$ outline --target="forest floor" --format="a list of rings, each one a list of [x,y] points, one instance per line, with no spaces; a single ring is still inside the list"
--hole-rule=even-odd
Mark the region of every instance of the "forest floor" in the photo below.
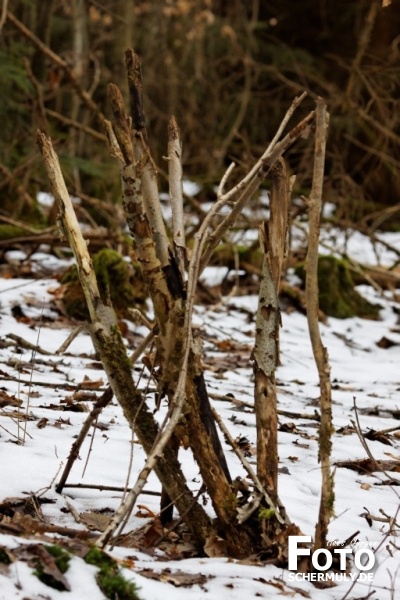
[[[125,484],[133,484],[145,457],[114,399],[104,410],[87,439],[61,495],[54,491],[75,439],[89,411],[108,383],[93,350],[89,335],[81,331],[62,355],[58,351],[75,326],[62,312],[57,276],[71,262],[57,257],[44,247],[28,257],[21,249],[4,254],[0,282],[0,599],[98,600],[105,597],[95,581],[99,570],[82,559],[82,548],[95,539],[119,505]],[[400,546],[398,539],[400,516],[400,303],[395,291],[380,291],[367,284],[357,288],[369,301],[380,305],[380,320],[328,318],[321,326],[323,342],[328,349],[333,381],[333,462],[335,466],[335,515],[328,532],[332,544],[339,544],[356,533],[352,549],[371,548],[376,558],[372,581],[343,581],[323,590],[307,581],[293,580],[293,573],[264,563],[259,556],[241,562],[218,555],[199,559],[186,531],[164,532],[158,520],[160,484],[152,474],[145,489],[153,494],[142,494],[116,545],[108,551],[117,561],[125,578],[136,583],[141,600],[276,598],[287,597],[335,600],[370,598],[380,600],[400,598]],[[313,535],[318,517],[320,486],[317,433],[319,386],[305,315],[289,306],[282,308],[281,365],[278,369],[280,496],[291,520],[307,535]],[[239,288],[235,294],[223,296],[217,304],[196,306],[195,323],[204,341],[204,363],[209,393],[215,408],[254,466],[256,433],[253,403],[252,351],[257,297]],[[345,244],[348,255],[362,263],[392,266],[399,258],[386,247],[356,232],[332,230],[324,231],[321,251],[326,252]],[[67,571],[62,574],[43,546],[61,545],[75,552]],[[201,487],[199,472],[188,450],[181,449],[179,456],[193,491]],[[125,341],[133,350],[146,333],[145,327],[126,322]],[[203,283],[216,289],[227,274],[227,268],[208,268]],[[242,465],[223,439],[233,477],[244,477]],[[141,361],[133,367],[139,386],[154,395]],[[400,234],[380,233],[381,239],[400,249]],[[43,570],[58,589],[43,582],[34,573]],[[209,500],[203,496],[205,507],[213,514]]]

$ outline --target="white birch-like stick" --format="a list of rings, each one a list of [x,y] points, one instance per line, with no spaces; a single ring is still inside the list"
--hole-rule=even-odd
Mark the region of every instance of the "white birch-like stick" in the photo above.
[[[179,129],[174,116],[171,116],[168,128],[168,163],[169,185],[170,200],[172,213],[173,240],[179,269],[183,278],[185,269],[186,257],[185,229],[184,224],[183,197],[182,174],[182,147]]]
[[[81,281],[90,316],[93,323],[99,321],[97,313],[100,301],[100,295],[93,267],[91,258],[88,251],[86,243],[82,235],[70,197],[61,170],[57,154],[55,152],[51,140],[43,132],[37,132],[37,139],[39,147],[44,159],[45,166],[50,182],[53,194],[57,203],[63,233],[66,237],[72,250],[78,265],[78,269],[82,271],[85,276]]]

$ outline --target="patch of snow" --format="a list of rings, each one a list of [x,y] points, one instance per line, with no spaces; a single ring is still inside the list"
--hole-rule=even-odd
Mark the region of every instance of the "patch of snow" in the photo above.
[[[0,374],[2,391],[23,401],[19,421],[7,406],[0,411],[0,500],[46,489],[45,498],[55,501],[42,507],[46,520],[63,526],[81,528],[66,509],[68,500],[79,514],[89,510],[117,510],[122,492],[66,487],[62,496],[55,493],[54,484],[88,413],[63,410],[68,399],[87,376],[91,381],[103,380],[98,396],[108,383],[95,355],[89,335],[83,331],[75,339],[64,356],[54,355],[71,330],[17,321],[12,314],[12,306],[20,305],[26,315],[39,320],[41,313],[53,317],[51,289],[58,285],[54,279],[0,279],[0,315],[1,321]],[[333,461],[365,459],[367,455],[356,433],[340,434],[339,430],[355,421],[354,397],[362,430],[385,430],[400,427],[392,411],[400,411],[400,344],[384,350],[376,345],[384,335],[399,344],[398,303],[389,292],[381,296],[370,286],[359,286],[359,293],[382,306],[379,322],[356,318],[341,320],[330,318],[321,327],[322,337],[329,354],[333,384]],[[312,416],[318,408],[319,386],[305,315],[294,312],[282,314],[281,345],[281,365],[277,370],[279,409],[279,424],[296,423],[296,432],[279,431],[279,493],[290,518],[308,535],[313,535],[318,513],[321,475],[318,460],[317,420],[290,417],[290,413]],[[137,583],[142,600],[203,600],[207,598],[279,598],[288,593],[299,599],[307,593],[312,600],[341,600],[352,585],[347,581],[321,591],[308,582],[290,582],[290,573],[267,564],[263,566],[222,558],[171,560],[159,551],[153,557],[131,548],[115,547],[112,553],[118,557],[133,557],[134,566],[122,572]],[[251,408],[238,406],[226,400],[226,393],[252,406],[254,390],[251,356],[258,300],[256,296],[225,297],[217,307],[196,306],[194,323],[204,338],[206,378],[212,401],[233,436],[245,436],[254,447],[256,439],[255,417]],[[355,532],[360,543],[369,543],[377,552],[377,566],[371,587],[359,581],[348,595],[352,598],[364,597],[375,588],[377,600],[392,600],[400,588],[398,540],[387,534],[389,524],[376,521],[369,525],[364,515],[366,508],[374,515],[398,516],[400,497],[397,486],[381,485],[387,477],[384,473],[363,474],[337,466],[335,474],[335,516],[330,525],[329,538],[342,541]],[[132,449],[133,453],[131,483],[142,467],[145,457],[143,449],[132,441],[132,434],[115,399],[99,416],[106,428],[91,430],[67,482],[124,487]],[[42,584],[23,561],[13,563],[7,576],[0,570],[0,600],[47,597],[51,600],[80,600],[86,597],[96,600],[104,597],[95,583],[95,569],[74,557],[67,575],[72,591],[60,593]],[[364,262],[390,264],[396,255],[381,246],[378,253],[365,236],[331,230],[322,240]],[[206,575],[205,584],[185,588],[144,577],[139,572],[147,568]],[[367,443],[376,460],[397,460],[400,455],[400,440],[394,430],[390,436],[391,447],[374,440]],[[182,449],[178,457],[194,491],[200,487],[200,477],[191,453]],[[14,334],[53,353],[49,357],[14,344],[9,335]],[[206,284],[218,285],[228,272],[224,267],[204,271]],[[231,449],[225,446],[232,476],[243,476],[243,468]],[[10,547],[34,541],[0,534],[0,546]],[[139,503],[157,514],[159,498],[141,494]],[[35,262],[49,260],[53,269],[61,268],[62,261],[38,252]],[[145,521],[133,511],[126,530],[137,528]],[[158,492],[161,487],[153,473],[145,487]],[[146,335],[146,328],[129,326],[130,332]],[[139,360],[133,373],[138,381],[142,366]],[[39,418],[49,419],[45,428],[36,427]],[[90,411],[94,403],[86,399],[81,405]],[[398,247],[399,238],[390,234],[391,245]],[[140,375],[140,387],[148,385],[146,376]],[[165,402],[157,416],[160,420],[166,411]],[[149,399],[150,408],[155,408],[152,390]],[[15,260],[24,260],[20,253],[11,254]],[[84,477],[82,472],[89,453],[90,457]],[[206,510],[214,517],[209,501]],[[25,438],[24,446],[14,443]],[[255,466],[254,454],[248,460]],[[25,413],[33,419],[24,421]],[[284,592],[276,586],[285,584]]]

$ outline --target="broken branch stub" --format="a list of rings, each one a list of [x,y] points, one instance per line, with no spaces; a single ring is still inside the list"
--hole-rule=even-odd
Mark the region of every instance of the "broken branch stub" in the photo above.
[[[133,128],[138,132],[145,131],[145,116],[143,102],[143,84],[141,64],[140,57],[130,48],[125,51],[125,59],[127,74],[129,91],[131,103],[131,111]]]
[[[280,325],[279,290],[281,271],[287,245],[289,201],[290,189],[286,166],[281,157],[271,169],[270,220],[260,226],[260,244],[263,255],[263,259],[256,324],[256,335],[253,354],[255,381],[255,408],[257,432],[257,476],[274,500],[278,502],[278,442],[277,438],[278,424],[277,398],[275,374],[279,359],[279,329]]]
[[[162,267],[168,269],[171,262],[171,255],[167,233],[161,210],[159,199],[156,168],[147,144],[147,133],[145,125],[145,117],[143,105],[143,86],[140,57],[131,49],[127,49],[125,53],[125,60],[130,98],[132,122],[132,139],[135,164],[140,164],[142,169],[141,182],[145,211],[149,220],[158,258]]]

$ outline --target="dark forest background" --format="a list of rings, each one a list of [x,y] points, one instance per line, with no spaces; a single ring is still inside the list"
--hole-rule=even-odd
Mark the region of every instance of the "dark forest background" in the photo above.
[[[316,94],[325,97],[331,117],[327,157],[325,199],[337,203],[336,219],[362,222],[368,227],[400,227],[400,160],[400,0],[394,0],[384,8],[381,0],[237,0],[233,2],[217,0],[21,0],[7,3],[3,0],[0,41],[0,190],[1,194],[0,217],[27,220],[38,227],[48,224],[55,215],[43,216],[35,201],[37,191],[49,189],[35,142],[37,127],[49,133],[55,141],[70,192],[81,196],[96,221],[105,225],[120,197],[119,180],[114,159],[110,157],[102,126],[103,119],[110,117],[105,88],[110,81],[119,85],[127,97],[124,66],[124,50],[132,46],[142,58],[146,116],[152,152],[159,168],[162,188],[169,115],[174,114],[181,129],[185,175],[204,185],[204,193],[217,182],[232,159],[238,164],[238,177],[265,148],[294,97],[305,90],[310,94],[299,111],[299,117],[313,107]],[[288,156],[289,169],[297,175],[295,193],[307,194],[311,182],[312,144],[297,145]]]

